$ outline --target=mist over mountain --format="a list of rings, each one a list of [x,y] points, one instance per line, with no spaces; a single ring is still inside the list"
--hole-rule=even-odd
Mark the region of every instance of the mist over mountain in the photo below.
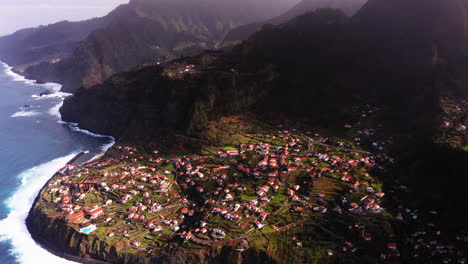
[[[346,14],[350,16],[354,15],[368,0],[303,0],[281,15],[265,21],[253,23],[236,28],[229,33],[224,40],[224,44],[226,45],[239,42],[248,38],[254,33],[260,31],[263,25],[268,24],[278,25],[287,22],[295,17],[320,8],[329,8],[342,10]]]
[[[157,60],[171,58],[190,52],[214,47],[232,29],[240,25],[272,17],[287,9],[292,3],[288,1],[279,0],[273,1],[258,0],[254,1],[225,1],[203,0],[192,1],[180,0],[173,1],[161,0],[133,0],[127,5],[122,5],[105,17],[88,22],[64,23],[41,28],[41,35],[31,33],[39,29],[29,29],[0,39],[0,58],[12,65],[29,77],[41,81],[52,81],[62,83],[66,91],[72,91],[82,85],[89,86],[100,82],[114,73],[132,68],[140,64]],[[61,37],[54,42],[53,34]],[[41,45],[33,44],[42,41]]]

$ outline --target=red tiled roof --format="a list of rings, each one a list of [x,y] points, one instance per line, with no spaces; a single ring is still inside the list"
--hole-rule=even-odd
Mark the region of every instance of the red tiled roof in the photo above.
[[[84,211],[80,211],[80,212],[74,214],[68,215],[66,217],[67,221],[71,221],[78,220],[84,217],[85,216]]]

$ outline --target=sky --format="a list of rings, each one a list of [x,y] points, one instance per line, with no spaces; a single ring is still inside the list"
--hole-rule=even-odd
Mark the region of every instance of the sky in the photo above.
[[[10,34],[20,29],[45,25],[65,20],[78,21],[96,17],[104,16],[120,4],[128,3],[130,0],[0,0],[0,36]]]

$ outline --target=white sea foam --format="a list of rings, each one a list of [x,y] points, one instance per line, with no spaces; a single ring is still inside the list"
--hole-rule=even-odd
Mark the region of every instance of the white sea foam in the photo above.
[[[46,83],[46,84],[39,85],[42,86],[49,92],[51,93],[43,95],[42,96],[38,95],[32,95],[32,98],[34,98],[37,100],[55,98],[61,98],[63,99],[67,97],[72,95],[71,93],[61,92],[60,90],[62,86],[58,84],[50,83]]]
[[[111,136],[102,135],[93,133],[89,131],[79,128],[77,123],[69,123],[62,121],[61,122],[61,123],[69,125],[70,129],[73,131],[83,133],[89,136],[93,137],[102,138],[106,138],[110,139],[110,142],[101,146],[101,151],[104,153],[108,151],[115,143],[115,138]],[[97,155],[91,160],[93,160],[99,156],[101,155]]]
[[[105,153],[115,144],[115,138],[110,136],[108,137],[112,140],[107,144],[105,144],[101,146],[101,150],[104,154]],[[103,154],[99,154],[93,157],[93,158],[88,161],[91,162],[101,157],[102,155]]]
[[[63,98],[71,95],[73,94],[62,92],[60,91],[62,87],[62,85],[57,83],[50,83],[52,82],[42,84],[38,84],[36,80],[34,80],[26,79],[25,77],[18,74],[13,71],[13,67],[12,67],[7,64],[3,62],[0,62],[0,64],[4,69],[5,74],[11,77],[13,81],[22,82],[26,84],[31,85],[37,86],[45,88],[46,91],[50,92],[50,94],[41,96],[37,95],[33,95],[32,97],[34,98],[41,99],[61,97]]]
[[[87,130],[82,129],[78,127],[78,124],[74,123],[70,123],[70,129],[73,131],[82,133],[92,137],[101,138],[108,138],[109,136],[102,135],[91,132]]]
[[[34,110],[30,111],[22,110],[20,111],[15,113],[10,116],[11,118],[24,117],[30,117],[40,115],[41,113],[37,111],[32,111]]]
[[[25,220],[32,205],[40,190],[55,172],[65,165],[69,161],[78,153],[71,154],[51,161],[32,168],[25,171],[18,175],[21,181],[21,184],[13,196],[5,203],[10,210],[10,212],[6,218],[0,221],[0,240],[10,240],[13,247],[11,252],[21,264],[54,263],[74,263],[56,256],[52,254],[35,243],[25,225]]]
[[[5,74],[6,74],[11,77],[12,77],[13,81],[23,82],[27,84],[32,85],[36,84],[36,81],[34,80],[29,80],[22,76],[16,73],[12,70],[14,68],[2,62],[0,62],[5,69],[4,68]]]
[[[108,151],[115,143],[115,138],[110,136],[108,137],[111,139],[111,143],[110,141],[109,143],[102,146],[101,149],[103,152],[104,153]]]
[[[57,83],[52,83],[48,82],[50,83],[39,84],[37,85],[44,88],[49,91],[57,93],[59,93],[62,87],[62,85]],[[61,94],[68,95],[72,95],[69,93],[63,93]]]
[[[63,105],[63,100],[61,101],[56,105],[50,109],[49,109],[48,113],[53,116],[58,117],[56,118],[61,119],[60,109]]]
[[[116,142],[114,137],[110,136],[93,133],[87,130],[82,129],[78,127],[79,125],[78,123],[68,122],[62,121],[64,120],[59,120],[58,123],[68,125],[69,127],[72,131],[82,133],[92,137],[101,138],[107,138],[111,141],[110,142],[101,146],[101,151],[104,153],[108,151],[115,143]],[[94,159],[101,154],[99,154],[99,155],[90,160],[94,160]]]
[[[89,136],[100,138],[109,138],[110,140],[109,144],[104,144],[101,148],[104,153],[115,144],[115,138],[111,136],[102,135],[93,133],[89,131],[79,128],[77,123],[68,123],[61,120],[60,108],[63,106],[63,99],[73,94],[69,93],[61,92],[62,85],[57,83],[53,83],[37,84],[35,80],[29,80],[22,76],[12,71],[12,67],[5,63],[0,61],[0,65],[3,66],[5,73],[10,76],[14,78],[15,81],[22,81],[29,84],[33,84],[44,87],[44,88],[51,93],[46,95],[41,96],[37,95],[33,95],[32,97],[38,99],[57,98],[61,98],[62,100],[48,111],[49,114],[57,117],[59,123],[69,125],[71,130],[77,132],[83,133]],[[42,113],[35,111],[27,111],[23,108],[20,112],[15,113],[10,117],[23,117],[34,116]]]
[[[25,225],[25,220],[32,205],[41,188],[53,174],[66,164],[76,153],[66,156],[37,166],[22,173],[18,176],[21,180],[21,185],[14,195],[7,201],[7,205],[10,209],[9,215],[4,219],[0,221],[0,240],[10,240],[13,248],[11,253],[16,256],[19,262],[24,264],[35,263],[74,263],[56,256],[52,254],[35,243]],[[115,138],[108,136],[100,135],[78,128],[78,123],[67,123],[61,120],[61,116],[59,110],[63,104],[63,99],[73,94],[60,92],[62,85],[54,83],[38,84],[33,80],[28,80],[22,76],[13,72],[11,67],[0,61],[7,75],[11,76],[16,81],[21,81],[29,85],[36,85],[44,87],[50,94],[42,96],[33,95],[37,100],[51,98],[61,98],[60,103],[49,109],[48,113],[59,118],[58,123],[69,125],[71,130],[89,135],[89,136],[101,138],[109,138],[111,142],[100,147],[103,153],[115,144]],[[10,117],[20,117],[37,115],[42,113],[35,111],[26,111],[24,107],[22,111],[15,113]]]
[[[63,92],[59,92],[49,91],[51,92],[50,94],[39,96],[41,95],[32,95],[32,98],[35,98],[37,100],[47,99],[54,98],[64,98],[72,95],[73,94]]]
[[[33,95],[31,96],[37,100],[41,99],[60,98],[62,99],[61,101],[50,109],[48,111],[49,114],[58,118],[59,119],[58,123],[68,124],[71,130],[77,132],[83,133],[89,136],[100,138],[108,138],[111,140],[108,144],[104,144],[101,148],[104,153],[115,144],[115,139],[110,136],[101,135],[93,133],[89,131],[79,128],[77,123],[68,123],[61,120],[60,108],[63,106],[63,99],[72,95],[71,93],[61,92],[62,85],[55,83],[46,83],[44,84],[36,84],[37,86],[41,86],[45,88],[50,94],[40,96],[38,95]],[[26,79],[26,78],[13,72],[11,67],[4,63],[0,62],[5,68],[6,73],[14,78],[14,80],[20,81],[24,81],[26,83],[36,83],[36,81]],[[14,114],[10,117],[28,117],[38,115],[42,113],[35,111],[28,111],[22,110]]]

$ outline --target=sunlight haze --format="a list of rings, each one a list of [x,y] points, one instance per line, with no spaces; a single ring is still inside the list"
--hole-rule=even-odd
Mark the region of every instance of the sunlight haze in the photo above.
[[[78,21],[96,17],[104,16],[120,4],[124,4],[129,2],[129,0],[81,0],[77,1],[73,0],[0,0],[0,36],[10,34],[20,29],[58,22],[63,20]]]

